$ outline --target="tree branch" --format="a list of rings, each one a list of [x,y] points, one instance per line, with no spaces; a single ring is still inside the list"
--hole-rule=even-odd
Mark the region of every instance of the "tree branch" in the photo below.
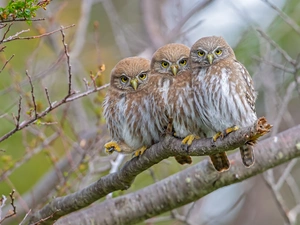
[[[90,224],[91,218],[96,224],[117,225],[132,224],[174,209],[194,201],[220,188],[246,179],[278,165],[286,162],[293,158],[300,156],[300,124],[275,136],[259,142],[255,149],[255,164],[249,168],[244,167],[241,161],[239,151],[229,157],[232,164],[230,170],[220,173],[214,170],[209,160],[204,160],[197,164],[152,185],[130,194],[105,201],[88,209],[73,214],[57,221],[54,225],[69,224],[75,225],[78,224]],[[224,139],[223,144],[231,139],[234,135],[229,138]],[[192,145],[195,147],[202,142],[201,140]]]
[[[41,222],[38,224],[51,224],[56,220],[62,216],[85,207],[97,200],[114,191],[119,190],[124,190],[129,188],[137,175],[166,158],[179,155],[201,156],[225,151],[232,150],[248,142],[254,142],[258,137],[263,135],[268,132],[271,126],[267,123],[265,119],[261,117],[256,124],[250,127],[244,128],[230,134],[222,140],[218,139],[216,142],[212,142],[211,138],[206,138],[199,140],[193,142],[188,151],[181,148],[181,140],[168,135],[159,143],[152,146],[140,157],[136,157],[125,163],[125,164],[121,170],[103,177],[89,186],[79,191],[64,197],[59,197],[55,199],[43,208],[37,212],[31,217],[30,224],[34,224],[36,222]],[[212,165],[209,170],[213,170]],[[49,218],[46,222],[44,218]]]

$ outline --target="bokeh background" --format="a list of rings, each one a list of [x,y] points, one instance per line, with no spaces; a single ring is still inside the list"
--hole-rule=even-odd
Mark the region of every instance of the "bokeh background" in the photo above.
[[[300,36],[300,1],[294,0],[135,0],[52,0],[45,10],[40,10],[37,16],[46,20],[29,23],[16,21],[7,35],[27,30],[21,36],[39,35],[75,23],[75,27],[65,30],[71,61],[73,80],[73,89],[79,92],[85,92],[87,84],[92,84],[90,76],[98,74],[96,81],[98,86],[108,83],[111,69],[121,58],[139,55],[150,59],[154,51],[162,45],[173,42],[183,43],[190,47],[199,38],[212,35],[223,36],[234,49],[238,60],[244,64],[252,75],[258,95],[257,106],[258,116],[265,116],[274,127],[270,136],[300,123],[300,80],[299,76]],[[84,187],[121,166],[131,156],[121,156],[116,153],[109,155],[104,154],[103,144],[110,139],[102,115],[102,102],[105,95],[105,90],[63,105],[39,121],[0,143],[0,194],[8,196],[12,189],[16,190],[17,217],[8,220],[6,224],[19,224],[29,209],[38,209],[54,197],[66,195]],[[300,164],[297,158],[290,162],[245,181],[218,190],[196,202],[148,220],[139,224],[242,225],[252,224],[266,225],[300,224]],[[27,120],[31,117],[32,105],[29,82],[25,74],[27,69],[33,81],[38,110],[43,111],[48,105],[44,89],[47,86],[52,101],[59,101],[66,95],[68,86],[68,70],[60,32],[45,37],[28,40],[19,40],[7,43],[4,52],[0,52],[0,66],[14,55],[0,75],[0,137],[14,128],[13,115],[17,115],[19,95],[23,96],[21,120]],[[170,158],[161,162],[138,176],[130,189],[113,193],[113,197],[132,192],[155,182],[186,168]],[[201,161],[204,157],[193,157],[193,164]],[[0,4],[4,6],[8,2],[1,0]],[[10,210],[8,203],[4,211]],[[0,37],[6,31],[2,28]]]

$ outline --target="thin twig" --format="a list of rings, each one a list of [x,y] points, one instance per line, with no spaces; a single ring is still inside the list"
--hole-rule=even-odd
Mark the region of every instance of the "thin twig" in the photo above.
[[[270,61],[263,58],[261,58],[257,56],[253,56],[252,58],[260,63],[263,62],[274,67],[274,68],[279,69],[285,72],[290,73],[294,73],[295,71],[296,70],[285,66],[281,64]]]
[[[53,31],[49,32],[39,35],[34,36],[22,37],[17,36],[13,38],[10,38],[14,36],[12,36],[8,38],[3,40],[3,43],[16,40],[29,40],[39,38],[46,36],[48,36],[54,33],[61,31],[62,29],[64,30],[75,26],[75,24],[72,24],[72,25],[61,28]]]
[[[4,64],[0,71],[0,73],[1,73],[9,62],[10,60],[11,62],[11,60],[15,55],[14,53]]]
[[[23,221],[24,223],[26,219],[31,212],[31,209],[29,209],[29,210],[26,214],[23,219],[19,224],[20,225],[22,225]]]
[[[270,177],[266,175],[266,172],[263,177],[262,175],[264,181],[265,181],[266,186],[268,187],[272,194],[280,212],[286,224],[291,225],[291,222],[288,216],[288,213],[289,211],[284,201],[280,192],[274,188],[272,187],[276,184],[272,181],[273,180],[268,178]]]
[[[0,20],[0,23],[16,22],[25,21],[41,21],[46,19],[44,18],[37,18],[33,19],[32,17],[32,19],[22,18],[11,18],[4,20]]]
[[[18,108],[18,113],[16,118],[16,122],[15,126],[16,124],[16,129],[20,128],[19,127],[20,121],[21,112],[22,106],[21,108],[22,104],[21,106],[22,101],[22,97],[20,94]]]
[[[51,110],[52,109],[52,105],[48,91],[47,87],[45,87],[45,92],[48,104],[49,104],[49,109]]]
[[[271,2],[267,0],[261,0],[264,2],[276,11],[283,20],[289,25],[299,34],[300,34],[300,27],[296,24],[294,20],[293,20],[288,16],[280,9],[275,5]]]
[[[50,112],[62,105],[68,102],[70,102],[83,97],[91,94],[104,89],[108,87],[109,85],[110,84],[106,84],[96,89],[94,89],[68,97],[63,98],[61,101],[55,102],[52,103],[52,108],[49,107],[47,108],[42,112],[38,114],[37,113],[37,118],[33,118],[29,120],[25,121],[24,121],[21,123],[18,122],[15,128],[1,137],[0,138],[0,142],[8,138],[15,133],[20,130],[23,129],[36,121],[36,119],[42,118],[48,114]],[[19,113],[21,110],[21,103],[21,99],[22,99],[20,95],[19,108]],[[15,118],[19,118],[19,115],[18,117]],[[20,115],[20,113],[17,114]]]
[[[10,23],[7,29],[3,35],[2,39],[1,39],[0,43],[2,43],[10,29],[13,24],[14,23]]]
[[[297,163],[297,159],[294,159],[290,162],[289,163],[287,167],[286,167],[284,171],[281,175],[277,183],[273,186],[271,187],[276,191],[280,191],[280,190],[282,187],[287,177],[291,172],[294,167]]]
[[[11,205],[13,209],[12,212],[11,212],[8,214],[2,219],[0,217],[0,224],[5,220],[15,215],[16,215],[17,211],[16,213],[16,206],[14,204],[14,199],[15,201],[14,195],[15,191],[14,188],[10,194],[9,194],[11,201]],[[2,209],[2,204],[1,207]],[[5,201],[4,202],[5,204]]]
[[[68,93],[67,97],[71,96],[72,92],[72,75],[70,61],[70,57],[68,51],[67,44],[65,42],[65,32],[64,34],[63,29],[65,28],[61,27],[61,31],[60,29],[62,36],[62,42],[64,47],[64,51],[67,58],[68,72]]]
[[[32,82],[31,77],[28,73],[28,70],[26,70],[26,75],[28,78],[30,84],[31,90],[31,94],[33,106],[34,112],[34,118],[37,118],[38,114],[37,111],[37,107],[35,99],[34,91],[34,87]]]
[[[284,50],[274,41],[262,30],[258,28],[256,29],[262,37],[266,40],[281,53],[286,60],[294,66],[298,66],[295,64],[297,64],[296,60],[295,60],[291,57],[290,57],[288,53]]]

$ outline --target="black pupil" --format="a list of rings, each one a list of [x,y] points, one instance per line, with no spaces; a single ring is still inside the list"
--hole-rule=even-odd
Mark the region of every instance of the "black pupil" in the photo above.
[[[123,82],[124,81],[127,81],[127,77],[122,77]]]
[[[185,60],[183,60],[182,59],[181,64],[185,64]]]
[[[165,62],[162,64],[165,66],[167,66],[167,63]]]
[[[205,53],[202,51],[200,51],[200,54],[203,55]]]

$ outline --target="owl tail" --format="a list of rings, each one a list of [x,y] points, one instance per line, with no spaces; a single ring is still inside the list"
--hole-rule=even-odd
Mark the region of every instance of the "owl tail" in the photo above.
[[[230,163],[228,158],[226,152],[221,152],[223,153],[219,153],[212,155],[210,155],[210,160],[211,158],[212,163],[216,170],[220,172],[228,170],[230,166]]]
[[[253,146],[251,145],[246,144],[241,147],[240,148],[240,152],[243,163],[246,167],[249,167],[253,165],[255,160],[254,159],[254,155]]]
[[[182,165],[185,164],[191,164],[192,162],[192,158],[189,156],[176,156],[174,157],[177,162]]]

